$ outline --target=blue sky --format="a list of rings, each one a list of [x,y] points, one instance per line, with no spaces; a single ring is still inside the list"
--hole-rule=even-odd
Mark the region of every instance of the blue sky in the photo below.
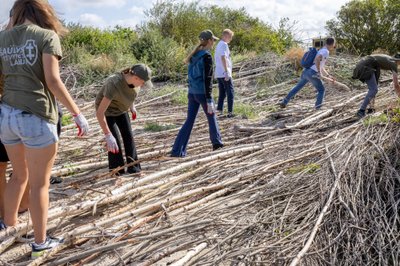
[[[202,0],[201,3],[205,5],[214,4],[222,7],[227,6],[234,8],[238,8],[245,7],[249,14],[258,17],[276,27],[281,17],[289,17],[291,21],[297,21],[297,37],[304,39],[325,34],[324,26],[326,21],[334,17],[339,8],[350,0],[320,0],[316,1],[304,0]],[[69,22],[78,22],[84,25],[89,25],[102,28],[112,27],[116,25],[127,26],[135,26],[146,19],[144,11],[150,8],[157,0],[138,1],[134,0],[49,0],[59,14],[61,18]],[[14,1],[12,0],[0,0],[0,23],[7,23],[8,16],[8,12]]]

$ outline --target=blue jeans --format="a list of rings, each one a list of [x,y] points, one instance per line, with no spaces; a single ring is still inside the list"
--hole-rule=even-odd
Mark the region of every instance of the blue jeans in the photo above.
[[[367,107],[370,102],[376,95],[378,91],[378,86],[375,74],[373,72],[371,76],[366,82],[368,86],[368,92],[364,99],[364,100],[360,108],[360,110],[366,110]]]
[[[55,143],[58,142],[57,128],[56,124],[52,124],[37,116],[27,112],[10,106],[3,103],[0,106],[0,136],[1,142],[5,145],[13,145],[22,143],[25,146],[29,148],[43,148]]]
[[[186,151],[192,129],[201,104],[203,110],[206,115],[208,120],[210,139],[213,145],[218,145],[222,144],[222,142],[218,124],[217,122],[215,113],[211,114],[207,114],[207,105],[206,98],[204,94],[194,94],[188,93],[188,111],[187,118],[184,124],[180,130],[176,138],[172,149],[171,156],[176,157],[182,157],[186,156]]]
[[[304,69],[303,71],[300,79],[296,86],[293,88],[283,100],[283,104],[287,105],[292,98],[309,82],[311,82],[314,87],[316,88],[317,92],[317,97],[315,105],[316,110],[317,109],[321,107],[323,101],[325,89],[323,84],[320,78],[318,77],[317,76],[317,72],[309,68],[310,69]]]
[[[232,78],[227,81],[226,82],[224,78],[217,78],[218,82],[219,94],[217,110],[221,111],[222,113],[225,98],[227,95],[228,108],[228,112],[233,113],[234,91],[232,79]]]

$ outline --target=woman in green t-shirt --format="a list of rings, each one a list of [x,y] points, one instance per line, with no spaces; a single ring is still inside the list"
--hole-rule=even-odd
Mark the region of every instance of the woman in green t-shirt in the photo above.
[[[125,174],[124,164],[125,165],[121,149],[121,144],[117,132],[119,131],[123,141],[125,150],[126,163],[130,164],[127,168],[127,173],[136,173],[140,172],[141,168],[139,163],[134,164],[133,162],[138,160],[138,158],[133,137],[130,120],[128,114],[128,110],[131,110],[133,121],[136,117],[136,111],[134,103],[140,88],[145,82],[147,87],[151,87],[151,71],[145,64],[137,64],[124,70],[120,73],[112,75],[106,79],[105,83],[97,95],[95,102],[96,112],[96,116],[98,120],[105,137],[108,152],[109,170],[121,167],[118,173]]]
[[[30,190],[29,207],[33,225],[34,239],[31,256],[34,258],[41,255],[47,250],[57,246],[62,240],[46,236],[46,228],[48,212],[49,198],[48,190],[51,170],[57,153],[58,142],[56,122],[58,117],[56,105],[56,97],[72,114],[79,129],[78,136],[87,135],[89,127],[87,122],[67,90],[61,79],[58,62],[62,56],[59,34],[67,33],[52,7],[47,1],[35,0],[16,0],[12,8],[11,29],[0,32],[0,71],[4,76],[4,88],[0,106],[0,138],[5,146],[13,168],[13,175],[6,187],[4,198],[4,221],[0,221],[0,230],[4,230],[9,226],[15,226],[17,222],[17,211],[29,179]]]

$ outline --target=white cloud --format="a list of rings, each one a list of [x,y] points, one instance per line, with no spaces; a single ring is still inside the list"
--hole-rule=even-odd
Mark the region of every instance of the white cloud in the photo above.
[[[144,8],[142,7],[134,6],[130,8],[129,11],[130,14],[135,15],[144,16]]]
[[[119,8],[125,6],[126,2],[125,0],[111,0],[113,1],[107,0],[70,0],[66,1],[62,1],[62,4],[67,7],[72,8],[79,8],[84,7],[97,8],[108,7]]]
[[[0,0],[0,24],[7,23],[8,21],[9,16],[9,12],[14,2],[13,0]]]
[[[105,28],[107,25],[106,21],[101,17],[95,14],[86,13],[81,15],[80,14],[79,20],[78,22],[83,25],[88,26],[92,26],[101,28]]]

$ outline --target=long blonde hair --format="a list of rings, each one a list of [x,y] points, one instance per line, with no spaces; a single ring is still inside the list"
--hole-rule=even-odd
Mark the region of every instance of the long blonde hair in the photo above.
[[[207,46],[209,40],[200,40],[199,46],[198,44],[189,55],[184,59],[184,63],[187,64],[189,64],[190,60],[194,54],[203,49],[204,49],[205,46]]]
[[[61,36],[65,35],[68,31],[62,24],[58,18],[55,11],[51,5],[45,0],[16,0],[12,8],[12,25],[15,26],[20,25],[24,23],[26,19],[37,25],[42,28],[49,29],[54,31]]]

